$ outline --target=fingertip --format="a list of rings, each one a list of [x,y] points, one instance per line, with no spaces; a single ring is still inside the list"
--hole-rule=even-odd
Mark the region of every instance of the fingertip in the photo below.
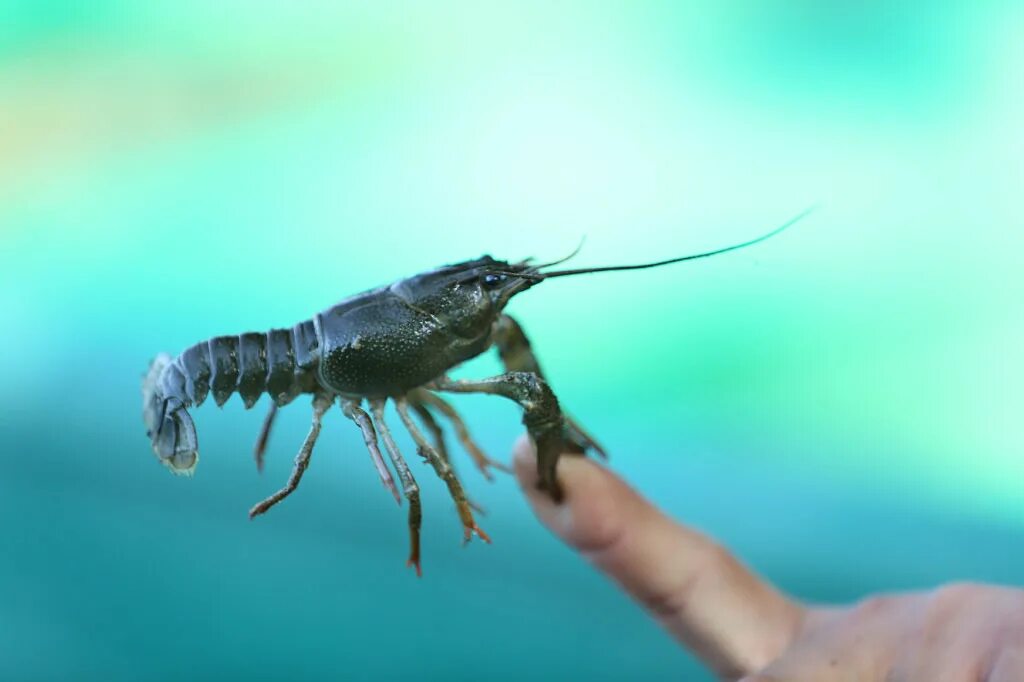
[[[670,519],[604,466],[578,455],[566,454],[559,458],[556,475],[566,497],[559,505],[537,487],[537,460],[532,443],[524,436],[514,445],[516,476],[537,518],[563,542],[584,554],[597,567],[621,585],[679,639],[714,668],[733,678],[762,668],[786,647],[802,617],[802,608],[759,579],[713,540]],[[753,681],[771,680],[754,676]]]
[[[513,467],[519,484],[527,491],[536,481],[536,451],[528,435],[522,434],[515,442],[513,446]]]
[[[513,447],[513,468],[519,485],[535,513],[543,523],[553,530],[552,525],[553,517],[556,513],[555,505],[548,495],[538,488],[537,460],[535,447],[529,437],[525,434],[518,438]]]
[[[557,478],[565,493],[563,503],[555,503],[547,493],[537,488],[537,461],[534,446],[525,434],[514,445],[514,466],[517,479],[536,515],[552,532],[577,550],[586,552],[602,550],[615,542],[622,532],[624,511],[631,493],[630,489],[610,472],[594,462],[575,454],[565,454],[558,461]]]

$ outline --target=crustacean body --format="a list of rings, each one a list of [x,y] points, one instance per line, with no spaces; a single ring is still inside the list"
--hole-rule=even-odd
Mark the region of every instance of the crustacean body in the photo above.
[[[286,486],[250,509],[251,518],[263,513],[294,491],[307,467],[326,412],[335,404],[358,427],[382,482],[401,503],[400,493],[378,443],[380,439],[409,506],[410,564],[420,571],[419,531],[421,520],[420,490],[384,419],[385,402],[391,400],[420,454],[447,485],[463,525],[466,541],[474,534],[490,541],[476,523],[471,506],[449,459],[438,418],[450,421],[459,440],[485,475],[497,465],[474,442],[458,413],[438,393],[488,393],[512,399],[524,409],[523,421],[537,448],[539,485],[558,502],[562,495],[554,472],[561,453],[604,452],[592,437],[562,411],[519,324],[503,312],[512,297],[549,278],[601,271],[639,269],[710,256],[747,246],[772,236],[800,218],[802,214],[772,232],[751,241],[710,252],[646,264],[542,272],[557,262],[532,266],[529,261],[507,262],[486,256],[433,270],[351,297],[290,328],[214,338],[193,345],[174,358],[162,353],[153,360],[143,382],[143,418],[157,458],[175,473],[191,474],[198,461],[198,440],[188,408],[200,405],[210,393],[220,406],[236,391],[249,409],[265,391],[274,400],[256,445],[256,463],[259,467],[276,410],[303,394],[312,397],[313,421]],[[450,380],[447,371],[493,347],[497,349],[507,372],[484,380]],[[411,413],[419,418],[431,437],[422,431]]]

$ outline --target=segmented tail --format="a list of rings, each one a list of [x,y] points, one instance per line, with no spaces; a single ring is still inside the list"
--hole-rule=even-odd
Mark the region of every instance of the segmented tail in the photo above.
[[[239,393],[247,409],[253,406],[263,392],[267,392],[279,408],[301,395],[319,391],[316,375],[319,342],[313,321],[308,320],[288,329],[274,329],[267,332],[215,337],[191,346],[175,358],[163,353],[154,358],[143,381],[143,418],[157,458],[175,473],[191,475],[198,461],[197,437],[194,424],[186,408],[201,405],[209,393],[219,407],[235,392]]]

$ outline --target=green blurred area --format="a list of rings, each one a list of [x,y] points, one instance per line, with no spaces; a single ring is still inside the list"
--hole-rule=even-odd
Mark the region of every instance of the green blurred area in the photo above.
[[[113,617],[95,641],[81,635],[92,600],[71,597],[47,610],[36,602],[72,573],[53,558],[82,557],[118,527],[139,543],[114,549],[123,563],[92,558],[83,580],[99,594],[119,570],[140,603],[155,598],[145,587],[162,541],[212,572],[189,589],[194,599],[220,583],[213,565],[222,559],[236,568],[305,523],[359,516],[377,493],[352,434],[336,426],[353,479],[315,482],[254,540],[241,512],[282,477],[308,414],[297,402],[276,440],[278,467],[259,480],[244,461],[259,418],[236,407],[196,412],[205,457],[194,482],[172,481],[151,461],[138,417],[138,376],[151,356],[215,335],[294,324],[345,295],[444,263],[488,253],[500,258],[558,258],[587,236],[579,265],[637,262],[718,247],[759,235],[813,203],[819,210],[791,230],[751,250],[668,269],[552,281],[518,298],[510,309],[525,325],[563,401],[610,446],[615,467],[669,510],[721,537],[799,596],[830,599],[960,577],[1021,581],[1024,504],[1024,298],[1023,237],[1024,12],[1017,3],[831,3],[752,1],[732,3],[386,3],[8,2],[0,10],[0,314],[5,478],[0,481],[7,511],[34,520],[10,532],[19,550],[0,560],[24,614],[49,614],[18,638],[22,652],[51,637],[87,678],[113,666],[127,622]],[[558,635],[514,633],[569,666],[555,642],[617,637],[645,621],[622,601],[607,603],[609,623],[586,623],[587,603],[615,597],[539,532],[507,482],[496,491],[476,489],[522,557],[514,561],[497,545],[464,561],[446,534],[431,551],[454,581],[475,570],[472,586],[452,603],[427,579],[410,593],[398,561],[401,526],[393,508],[363,521],[382,535],[361,535],[355,522],[294,539],[294,562],[274,562],[265,581],[245,581],[273,633],[286,626],[266,585],[311,560],[338,561],[339,543],[352,542],[345,575],[361,583],[368,570],[383,582],[358,609],[403,609],[394,592],[430,611],[450,603],[451,629],[426,635],[399,620],[387,630],[436,653],[425,672],[461,679],[444,657],[473,618],[494,618],[495,636],[513,638],[512,621],[529,630],[544,605],[565,611]],[[575,670],[652,675],[685,663],[649,626]],[[222,648],[202,660],[225,676],[252,670],[232,657],[258,640],[224,636],[252,615],[240,590],[214,620]],[[501,453],[516,431],[516,411],[468,400],[461,405],[488,448]],[[12,678],[60,676],[65,667],[8,652],[0,665]],[[291,621],[336,623],[302,592],[288,606]],[[516,677],[514,645],[466,658]],[[866,577],[845,569],[867,537],[879,543]],[[154,601],[153,611],[192,625],[202,608]],[[352,660],[384,631],[370,627],[337,646]],[[313,582],[340,600],[352,589],[320,566]],[[208,529],[179,527],[160,516],[149,496]],[[494,592],[494,584],[519,584],[520,611]],[[738,491],[767,509],[756,523],[747,506],[728,503]],[[448,508],[438,487],[427,520],[439,524]],[[161,678],[143,659],[116,672]],[[492,358],[460,370],[475,376],[497,370]],[[315,646],[305,653],[327,666],[328,657]],[[156,518],[164,536],[142,532]]]

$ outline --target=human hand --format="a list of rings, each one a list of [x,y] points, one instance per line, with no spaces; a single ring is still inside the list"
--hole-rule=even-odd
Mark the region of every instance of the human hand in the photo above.
[[[536,488],[536,457],[532,446],[525,436],[515,445],[515,468],[518,479],[538,518],[556,535],[620,585],[672,635],[724,679],[751,682],[821,682],[855,680],[859,682],[949,681],[1024,682],[1024,590],[976,584],[950,584],[928,592],[874,596],[849,607],[818,607],[798,603],[757,577],[715,541],[670,519],[599,463],[571,454],[560,458],[558,476],[567,497],[560,506]]]

